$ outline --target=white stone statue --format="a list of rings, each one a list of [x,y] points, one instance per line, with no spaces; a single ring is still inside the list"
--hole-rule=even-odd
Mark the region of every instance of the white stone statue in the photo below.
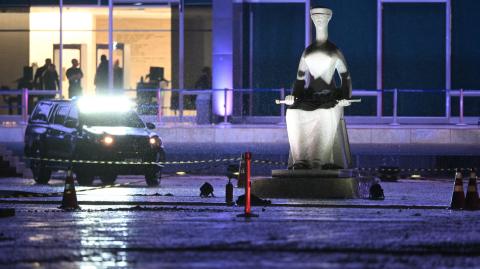
[[[346,62],[342,53],[332,42],[328,41],[328,24],[332,16],[332,11],[324,7],[314,7],[309,11],[316,30],[316,40],[305,49],[301,57],[293,93],[285,97],[285,104],[289,105],[286,115],[287,130],[290,148],[289,168],[302,169],[321,168],[327,164],[334,164],[341,167],[346,168],[345,160],[350,158],[349,146],[343,119],[343,106],[350,106],[351,90],[351,81]],[[335,71],[338,72],[342,85],[337,89],[334,77]],[[309,80],[308,87],[305,87],[307,79]]]

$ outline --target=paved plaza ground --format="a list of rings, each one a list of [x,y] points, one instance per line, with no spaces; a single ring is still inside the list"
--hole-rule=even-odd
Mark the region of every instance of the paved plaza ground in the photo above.
[[[237,217],[244,209],[239,206],[225,206],[224,199],[226,179],[221,176],[165,176],[159,188],[148,188],[141,177],[121,177],[118,181],[122,186],[110,188],[76,187],[82,211],[66,212],[58,210],[61,196],[0,198],[0,208],[16,208],[15,217],[0,218],[0,268],[263,268],[480,268],[480,212],[454,211],[448,209],[453,185],[453,178],[426,180],[404,180],[381,183],[387,197],[382,201],[374,201],[363,198],[347,200],[296,200],[272,199],[272,206],[253,207],[253,212],[259,214],[258,218],[246,219]],[[64,182],[61,178],[52,180],[48,186],[35,185],[32,179],[0,178],[0,195],[23,195],[64,191]],[[199,198],[199,187],[205,182],[210,182],[215,188],[215,198]],[[235,188],[235,200],[244,190]],[[365,186],[361,186],[365,197]]]

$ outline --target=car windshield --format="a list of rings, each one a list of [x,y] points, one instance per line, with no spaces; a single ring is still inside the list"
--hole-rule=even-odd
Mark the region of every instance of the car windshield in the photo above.
[[[119,127],[126,127],[141,128],[145,128],[145,124],[143,122],[139,117],[133,110],[128,112],[110,112],[88,113],[84,113],[82,116],[83,120],[83,124],[87,126],[98,126]]]

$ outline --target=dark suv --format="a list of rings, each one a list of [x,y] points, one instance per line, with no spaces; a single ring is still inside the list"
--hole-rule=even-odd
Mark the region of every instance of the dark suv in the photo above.
[[[81,185],[91,185],[95,176],[99,176],[104,184],[112,184],[120,174],[134,175],[144,175],[148,186],[157,186],[161,177],[161,166],[157,163],[166,160],[161,138],[150,129],[155,129],[155,125],[151,123],[144,123],[133,109],[122,103],[115,105],[111,98],[95,99],[82,98],[70,100],[48,100],[40,101],[34,109],[28,123],[25,134],[25,156],[30,160],[29,164],[36,182],[43,184],[48,183],[52,170],[63,170],[71,168],[76,175],[77,182]]]

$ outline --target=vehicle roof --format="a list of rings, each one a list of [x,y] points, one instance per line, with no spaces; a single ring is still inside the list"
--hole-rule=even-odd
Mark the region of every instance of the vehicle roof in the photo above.
[[[74,101],[70,99],[44,99],[46,100],[42,100],[39,102],[43,102],[46,103],[44,102],[60,103],[68,103]]]

